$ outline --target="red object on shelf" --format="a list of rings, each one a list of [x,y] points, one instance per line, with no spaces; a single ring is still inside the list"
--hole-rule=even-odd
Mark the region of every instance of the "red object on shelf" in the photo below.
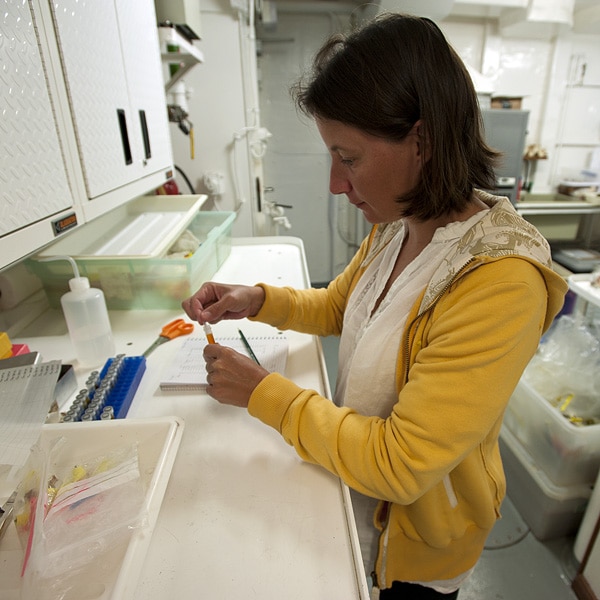
[[[30,352],[30,350],[27,344],[13,344],[12,347],[12,356],[16,356],[28,353]]]
[[[180,192],[178,188],[177,184],[174,179],[170,179],[163,184],[156,192],[157,195],[180,195]]]

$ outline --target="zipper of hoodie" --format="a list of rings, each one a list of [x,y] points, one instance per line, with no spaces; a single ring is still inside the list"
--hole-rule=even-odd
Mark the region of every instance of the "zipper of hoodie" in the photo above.
[[[410,330],[423,315],[434,308],[441,298],[454,283],[462,276],[469,265],[476,261],[476,257],[471,257],[460,269],[456,274],[442,289],[429,304],[426,308],[419,312],[406,328],[406,334],[404,342],[404,368],[405,376],[404,383],[407,383],[410,360],[409,352],[410,350]],[[386,569],[385,564],[387,557],[387,538],[391,511],[390,502],[386,502],[386,516],[380,536],[383,540],[378,549],[375,561],[375,568],[371,574],[373,586],[379,588],[380,584],[385,584],[386,574]],[[381,583],[376,572],[376,567],[379,560],[381,554],[382,575],[383,575]],[[451,484],[449,480],[444,482],[448,493],[447,485]],[[450,495],[448,499],[452,502]]]

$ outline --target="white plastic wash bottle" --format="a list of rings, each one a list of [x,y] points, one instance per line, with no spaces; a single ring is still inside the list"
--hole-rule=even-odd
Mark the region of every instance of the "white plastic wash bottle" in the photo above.
[[[79,364],[85,367],[93,367],[101,365],[116,352],[104,295],[102,290],[90,287],[89,278],[80,276],[77,264],[71,256],[54,256],[43,261],[68,260],[71,264],[75,277],[69,280],[70,291],[61,296],[61,304],[72,344]]]

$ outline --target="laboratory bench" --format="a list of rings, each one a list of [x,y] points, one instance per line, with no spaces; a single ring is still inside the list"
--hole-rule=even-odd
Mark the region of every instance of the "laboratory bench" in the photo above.
[[[137,578],[132,596],[115,586],[111,594],[97,597],[153,599],[176,598],[270,599],[369,598],[348,490],[340,480],[320,467],[303,462],[278,433],[239,408],[221,405],[202,392],[161,391],[158,382],[186,337],[179,337],[161,345],[147,357],[146,368],[125,420],[150,420],[176,416],[184,428],[158,514],[146,541],[131,562],[131,576]],[[253,284],[258,282],[299,287],[310,286],[302,242],[295,238],[234,238],[230,255],[212,279],[223,282]],[[154,342],[163,325],[177,317],[186,317],[182,310],[109,311],[117,352],[139,357]],[[40,352],[45,362],[56,359],[74,364],[78,385],[83,384],[91,369],[78,369],[60,310],[49,309],[14,340]],[[285,375],[301,386],[331,397],[320,338],[291,331],[285,333],[290,344]],[[0,598],[18,598],[17,532],[9,531],[0,545],[2,572]],[[244,320],[219,322],[212,328],[216,337],[236,335],[239,326],[249,336],[273,334],[273,327]],[[196,323],[193,335],[202,335],[202,328]],[[0,488],[0,504],[8,491]],[[14,568],[9,572],[6,566],[12,562]]]

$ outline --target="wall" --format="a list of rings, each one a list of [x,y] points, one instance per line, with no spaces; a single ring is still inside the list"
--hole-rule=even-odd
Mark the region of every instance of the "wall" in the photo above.
[[[205,62],[194,66],[183,78],[189,95],[188,100],[189,120],[194,125],[195,157],[191,158],[189,137],[183,134],[175,124],[171,124],[171,133],[175,163],[187,176],[197,193],[210,193],[203,180],[206,173],[220,173],[224,175],[224,193],[220,196],[212,196],[206,207],[221,210],[236,210],[238,214],[233,230],[233,236],[251,236],[256,232],[251,205],[255,202],[254,183],[255,167],[260,173],[260,165],[251,159],[248,136],[244,134],[236,141],[234,135],[257,123],[258,109],[256,98],[256,79],[252,63],[247,64],[254,54],[252,34],[245,15],[239,15],[226,0],[208,0],[202,2],[202,26],[201,41],[196,43],[204,54]],[[179,174],[176,179],[181,193],[191,193],[185,181]]]
[[[315,283],[328,281],[346,265],[362,236],[355,235],[356,221],[363,216],[349,205],[345,196],[332,196],[328,190],[329,168],[329,155],[312,120],[298,115],[290,96],[290,87],[309,64],[315,50],[327,36],[348,27],[348,14],[336,14],[315,7],[311,13],[284,12],[280,14],[276,32],[265,31],[259,32],[259,94],[263,123],[273,134],[264,162],[265,184],[275,189],[268,195],[276,201],[294,208],[286,208],[291,227],[287,234],[300,237],[304,240],[311,279]]]
[[[288,213],[292,227],[289,233],[301,237],[305,242],[312,281],[323,281],[337,275],[364,233],[364,228],[343,197],[331,197],[328,192],[328,157],[313,126],[299,120],[288,93],[289,85],[303,70],[325,36],[348,25],[358,12],[352,6],[344,12],[328,2],[278,3],[277,25],[259,32],[260,55],[259,66],[261,119],[273,134],[264,163],[266,185],[273,186],[279,201],[295,206]],[[531,191],[538,194],[554,192],[560,178],[572,170],[578,171],[588,166],[593,146],[590,139],[600,146],[600,86],[596,86],[598,67],[591,60],[600,55],[600,35],[569,34],[549,39],[502,37],[496,19],[450,16],[439,25],[464,60],[493,81],[497,95],[523,96],[523,108],[530,111],[526,145],[537,143],[547,150],[550,159],[538,161]],[[590,85],[584,92],[567,88],[573,54],[587,56],[586,78]],[[575,130],[586,135],[569,135]]]
[[[523,109],[530,111],[526,146],[537,143],[547,150],[549,159],[538,162],[531,193],[555,193],[560,179],[590,167],[592,149],[600,144],[600,112],[596,109],[600,104],[600,64],[595,60],[600,54],[600,35],[589,35],[570,33],[551,39],[534,39],[501,37],[496,20],[472,20],[448,18],[439,25],[464,60],[480,71],[494,83],[494,96],[523,97]],[[582,79],[583,63],[587,65]]]

